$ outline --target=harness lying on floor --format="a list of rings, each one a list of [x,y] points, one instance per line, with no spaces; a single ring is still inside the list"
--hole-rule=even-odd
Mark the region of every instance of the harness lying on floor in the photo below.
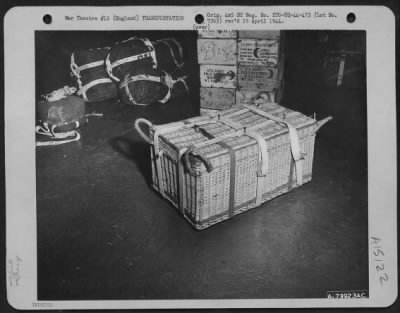
[[[35,128],[35,132],[43,138],[36,142],[36,146],[53,145],[58,145],[78,140],[80,139],[80,135],[77,129],[87,123],[87,117],[85,114],[85,101],[81,98],[72,94],[77,90],[74,88],[70,88],[66,86],[62,89],[57,90],[47,95],[43,96],[44,100],[39,101],[37,104],[37,125]]]

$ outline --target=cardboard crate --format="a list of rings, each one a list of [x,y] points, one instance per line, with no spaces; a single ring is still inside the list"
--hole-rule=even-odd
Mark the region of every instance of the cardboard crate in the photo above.
[[[199,64],[216,64],[235,65],[237,62],[237,44],[236,39],[213,39],[198,39],[197,43],[198,61]]]
[[[212,65],[204,64],[200,66],[200,79],[201,87],[227,88],[236,88],[237,84],[237,65]]]
[[[238,85],[239,89],[258,90],[271,90],[278,87],[280,82],[279,77],[279,69],[277,68],[263,66],[257,65],[239,65],[238,70]]]
[[[279,40],[273,40],[243,39],[238,39],[238,63],[246,65],[258,65],[277,66],[279,61]]]
[[[200,87],[200,108],[216,109],[220,110],[229,108],[236,103],[235,97],[236,89],[216,88],[212,88]]]

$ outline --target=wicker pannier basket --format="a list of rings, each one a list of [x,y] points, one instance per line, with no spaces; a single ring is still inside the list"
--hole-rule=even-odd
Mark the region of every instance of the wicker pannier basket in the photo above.
[[[122,81],[127,74],[131,75],[137,73],[138,70],[157,68],[156,52],[152,43],[146,38],[132,37],[128,39],[114,44],[108,53],[105,59],[106,70],[110,78],[114,81],[118,82]]]
[[[328,117],[320,121],[276,104],[267,103],[258,106],[252,105],[238,105],[230,109],[222,111],[218,116],[203,116],[189,119],[179,122],[156,126],[141,118],[135,121],[135,128],[143,138],[151,144],[153,187],[165,198],[171,202],[196,229],[203,229],[257,206],[311,180],[315,134],[321,126],[332,118]],[[144,123],[149,127],[148,135],[141,129]]]
[[[80,50],[72,53],[70,65],[72,75],[75,79],[78,87],[78,94],[87,102],[97,102],[118,98],[118,86],[109,78],[105,68],[105,64],[104,60],[111,48],[105,47],[96,49]]]
[[[142,106],[146,106],[156,102],[162,103],[166,103],[171,99],[184,92],[189,92],[188,86],[186,80],[188,76],[179,77],[175,79],[168,73],[155,70],[148,70],[146,74],[130,75],[126,75],[124,80],[119,84],[121,101],[126,104]]]

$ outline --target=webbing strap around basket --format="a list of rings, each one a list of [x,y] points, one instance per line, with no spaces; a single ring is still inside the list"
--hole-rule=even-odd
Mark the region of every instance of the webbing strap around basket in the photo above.
[[[131,56],[121,59],[117,60],[112,63],[111,64],[111,68],[114,68],[122,64],[132,62],[146,58],[152,57],[152,55],[150,51],[139,54]]]
[[[129,83],[137,81],[150,81],[154,82],[161,83],[163,82],[161,78],[161,77],[154,76],[143,74],[139,74],[141,75],[137,75],[129,77],[126,75],[124,82],[120,85],[120,89],[125,88],[125,91],[129,98],[130,102],[136,105],[146,106],[147,104],[138,103],[133,97],[130,91],[129,87]],[[163,84],[169,89],[163,99],[157,101],[161,103],[165,103],[170,99],[171,95],[171,88],[172,87],[167,84]],[[174,84],[177,81],[173,81]]]
[[[229,145],[225,142],[222,141],[217,144],[222,147],[227,149],[230,157],[230,181],[229,186],[230,184],[229,191],[230,189],[229,196],[229,217],[231,217],[234,215],[235,203],[235,193],[236,173],[236,156],[235,151],[232,146]]]
[[[258,159],[257,177],[256,192],[256,207],[262,203],[262,197],[264,190],[266,176],[269,166],[269,159],[267,145],[266,141],[263,136],[255,131],[247,131],[246,134],[256,140],[258,145],[259,150]]]
[[[109,76],[114,80],[118,82],[121,80],[112,73],[113,68],[122,64],[136,61],[142,59],[150,57],[152,60],[153,64],[153,68],[157,68],[157,61],[154,47],[150,40],[146,39],[148,38],[143,38],[133,37],[128,39],[123,41],[123,42],[127,42],[131,40],[141,40],[145,45],[148,49],[149,50],[145,52],[137,55],[133,55],[119,60],[117,60],[112,63],[111,64],[110,57],[110,51],[107,55],[105,60],[106,70]]]
[[[178,188],[179,192],[178,197],[178,202],[179,208],[183,216],[186,216],[184,201],[185,192],[184,173],[184,169],[182,161],[182,157],[183,155],[187,150],[187,148],[183,148],[179,150],[177,162],[177,168]]]
[[[178,49],[181,57],[182,57],[183,53],[182,47],[181,46],[175,39],[171,38],[166,38],[168,39],[164,39],[156,41],[156,43],[162,43],[166,45],[170,51],[173,61],[177,68],[181,68],[183,66],[183,62],[178,62],[178,61],[172,48],[168,41],[169,40],[173,42],[174,42]]]
[[[258,156],[257,181],[256,190],[256,206],[260,205],[262,201],[262,196],[264,187],[264,183],[266,178],[265,176],[267,173],[269,165],[269,159],[267,145],[266,141],[261,134],[257,132],[257,128],[261,125],[257,125],[253,127],[244,128],[244,132],[244,134],[256,140],[258,147],[259,151]],[[220,121],[237,130],[243,129],[242,125],[236,122],[234,122],[230,119],[223,117]]]
[[[79,68],[77,64],[75,63],[74,54],[73,52],[71,55],[71,60],[70,65],[71,73],[76,77],[79,89],[81,89],[83,87],[81,79],[80,72],[78,69]]]
[[[161,77],[144,74],[139,74],[141,75],[137,75],[129,77],[128,74],[126,77],[128,77],[122,84],[122,86],[126,86],[125,85],[130,83],[131,82],[139,81],[143,80],[147,81],[151,81],[155,82],[160,83],[162,82]]]
[[[258,158],[257,178],[256,193],[256,206],[260,205],[262,201],[262,196],[266,177],[264,176],[267,174],[269,163],[269,158],[268,153],[267,144],[265,140],[261,134],[255,130],[261,125],[257,125],[252,127],[248,127],[243,128],[241,124],[234,121],[226,117],[219,118],[222,123],[223,123],[237,130],[244,129],[244,134],[256,140],[259,149]]]
[[[232,128],[236,130],[236,132],[232,134],[228,134],[226,138],[222,137],[216,137],[208,132],[204,128],[199,128],[205,136],[211,140],[206,143],[210,144],[211,142],[215,143],[228,150],[228,152],[230,159],[230,173],[229,202],[228,213],[230,218],[234,215],[235,203],[235,196],[236,174],[236,154],[234,148],[222,140],[226,139],[231,138],[238,135],[238,131],[241,132],[240,125],[231,120],[226,118],[222,118],[218,117],[218,119],[213,122],[220,121],[226,124]],[[198,147],[200,145],[194,145],[194,147]]]
[[[169,132],[180,129],[183,127],[189,128],[199,123],[188,123],[186,124],[177,124],[172,126],[167,124],[165,125],[153,126],[155,130],[153,136],[154,158],[155,158],[157,174],[158,188],[160,193],[165,197],[165,189],[163,183],[163,175],[161,166],[161,162],[162,152],[160,149],[160,141],[159,137]],[[180,166],[181,162],[182,153],[186,152],[187,148],[183,148],[180,152],[181,153],[177,161]],[[183,167],[179,169],[179,173],[183,178]],[[182,201],[181,203],[181,210],[183,210]],[[206,121],[200,124],[207,123]],[[181,197],[182,195],[184,193],[181,193]],[[182,183],[180,186],[182,187]]]
[[[109,52],[106,57],[105,59],[106,71],[109,76],[110,77],[115,81],[119,82],[120,80],[119,78],[113,75],[112,69],[113,69],[111,65],[110,56],[110,52]]]
[[[158,64],[157,63],[156,52],[154,47],[151,41],[147,38],[141,38],[141,39],[147,47],[149,50],[151,54],[151,57],[153,61],[153,68],[157,68]]]
[[[147,38],[137,37],[138,36],[135,36],[131,37],[116,44],[126,43],[132,40],[138,40],[142,41],[149,50],[151,53],[151,58],[152,56],[154,66],[152,67],[156,68],[157,67],[157,63],[154,46],[153,45],[151,41]]]
[[[295,164],[295,163],[293,159],[291,159],[290,162],[290,167],[288,181],[287,187],[288,185],[288,191],[292,190],[294,186],[293,185],[294,181],[293,183],[293,175]]]
[[[259,125],[254,126],[250,127],[243,127],[239,122],[235,122],[231,119],[227,117],[222,117],[218,116],[219,121],[238,131],[243,129],[244,134],[252,138],[257,142],[259,149],[259,160],[257,172],[257,176],[265,176],[268,169],[268,154],[267,145],[265,140],[260,133],[257,132],[257,128],[259,128]]]
[[[112,83],[112,80],[109,78],[99,78],[101,79],[94,80],[83,86],[82,85],[79,91],[78,90],[78,95],[82,95],[83,99],[88,102],[89,101],[87,97],[86,93],[88,90],[96,85],[106,83]],[[79,81],[80,83],[80,80]]]
[[[105,61],[106,67],[106,69],[110,77],[111,77],[116,81],[120,81],[120,79],[114,75],[113,76],[112,70],[119,65],[140,60],[145,58],[152,57],[152,52],[146,52],[144,53],[124,58],[111,63],[109,59],[110,54],[108,54]]]
[[[78,72],[79,73],[84,70],[92,68],[97,67],[104,65],[104,60],[101,60],[97,61],[85,64],[78,67],[76,69]]]
[[[78,78],[80,77],[80,72],[84,70],[96,67],[105,65],[105,60],[101,59],[102,60],[95,61],[85,64],[78,66],[75,61],[75,54],[74,51],[71,55],[71,59],[70,66],[72,74]]]
[[[293,158],[295,162],[297,184],[300,186],[303,184],[303,157],[301,151],[298,133],[295,127],[286,121],[264,111],[253,106],[247,105],[242,105],[242,106],[255,113],[262,116],[272,120],[278,123],[284,124],[288,129],[289,133],[291,150]]]
[[[152,52],[146,52],[144,53],[124,58],[111,63],[110,58],[110,52],[107,56],[105,60],[106,68],[106,70],[109,76],[114,80],[118,82],[121,80],[113,74],[112,70],[116,67],[122,64],[123,64],[136,61],[142,59],[150,57],[152,58]]]

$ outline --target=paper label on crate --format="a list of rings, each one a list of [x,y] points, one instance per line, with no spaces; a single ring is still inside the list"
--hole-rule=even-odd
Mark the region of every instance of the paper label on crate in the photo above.
[[[236,104],[246,104],[267,103],[274,103],[275,101],[275,92],[273,91],[269,91],[247,90],[239,90],[237,91],[236,92]]]
[[[240,30],[238,36],[240,38],[245,38],[264,39],[279,39],[280,35],[280,31],[278,30]]]
[[[199,38],[237,38],[237,31],[231,30],[198,30]]]
[[[230,64],[232,65],[237,63],[237,44],[236,39],[198,39],[197,43],[198,57],[198,64]]]
[[[237,84],[237,66],[233,65],[209,65],[205,64],[200,66],[200,76],[201,86],[204,87],[227,88],[236,88]]]
[[[278,63],[278,56],[279,40],[272,40],[242,39],[238,39],[238,61],[240,64],[255,65],[261,65],[276,66]]]
[[[257,65],[239,65],[238,74],[238,84],[239,88],[248,89],[254,89],[271,90],[277,87],[279,82],[278,79],[278,69],[270,67]]]
[[[221,110],[230,108],[231,106],[235,104],[235,89],[217,88],[209,88],[201,87],[200,90],[200,107],[202,108],[217,109]]]

